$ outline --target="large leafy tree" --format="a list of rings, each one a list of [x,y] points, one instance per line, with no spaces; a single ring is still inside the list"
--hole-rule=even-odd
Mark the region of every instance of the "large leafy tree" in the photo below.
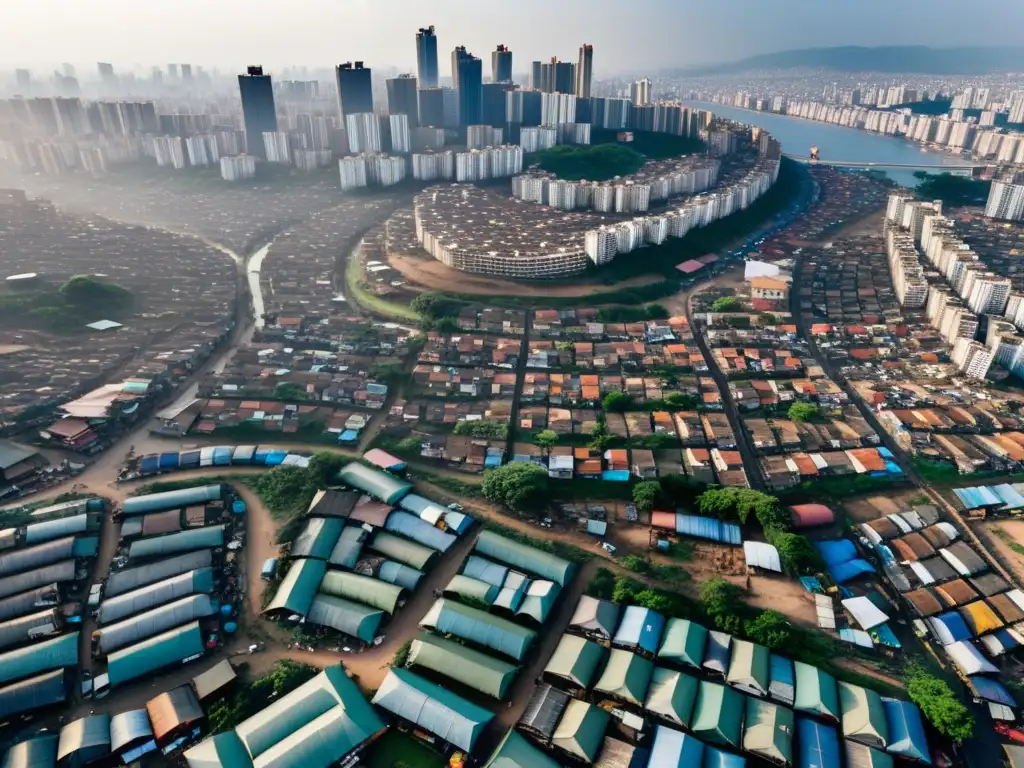
[[[972,736],[975,725],[975,719],[945,681],[929,673],[921,667],[914,665],[910,670],[906,680],[907,691],[912,701],[918,705],[924,715],[940,733],[958,744]]]
[[[810,541],[805,536],[789,532],[783,532],[774,536],[773,543],[779,553],[783,566],[792,573],[803,574],[815,571],[821,564],[820,557]]]
[[[643,481],[634,486],[632,494],[633,504],[642,512],[649,513],[662,502],[663,497],[661,484],[656,481]]]
[[[752,620],[746,622],[744,626],[749,639],[772,650],[780,650],[788,647],[791,637],[790,625],[783,615],[773,610],[766,610]]]
[[[492,503],[517,511],[535,511],[541,509],[546,503],[549,496],[549,483],[547,471],[537,464],[517,462],[492,469],[485,472],[482,487],[483,494]]]

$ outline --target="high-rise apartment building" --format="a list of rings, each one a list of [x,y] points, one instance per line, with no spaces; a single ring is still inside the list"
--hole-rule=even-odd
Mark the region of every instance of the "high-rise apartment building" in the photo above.
[[[402,114],[408,116],[410,126],[418,126],[419,119],[418,96],[418,83],[416,78],[410,74],[403,74],[386,80],[388,107],[389,114],[394,115]]]
[[[223,180],[232,182],[255,177],[256,162],[254,157],[250,155],[238,155],[230,157],[221,157],[220,162],[221,176]]]
[[[452,53],[452,77],[454,86],[458,96],[458,125],[463,126],[482,123],[482,61],[468,52],[464,46],[457,46]]]
[[[455,176],[455,153],[449,150],[442,152],[430,152],[413,154],[412,159],[413,178],[421,181],[452,180]]]
[[[993,351],[981,343],[965,338],[957,338],[953,346],[951,360],[966,377],[980,380],[984,379],[993,361],[994,355]]]
[[[589,98],[591,94],[593,45],[589,44],[583,44],[579,50],[579,58],[576,70],[575,95],[582,98]]]
[[[633,105],[640,106],[649,104],[651,100],[651,80],[644,78],[631,84],[630,91],[630,99]]]
[[[282,131],[264,132],[263,138],[266,160],[271,163],[286,164],[291,164],[291,149],[289,133]]]
[[[270,76],[264,74],[262,66],[248,66],[246,74],[238,76],[242,108],[247,154],[266,159],[263,137],[264,132],[274,132],[278,129],[272,81]]]
[[[513,90],[506,93],[506,114],[507,122],[519,124],[523,126],[537,126],[541,124],[543,94],[537,90]]]
[[[438,70],[437,39],[435,33],[435,27],[432,25],[426,28],[419,29],[416,35],[417,63],[417,71],[420,88],[433,88],[438,86]]]
[[[411,147],[412,143],[411,139],[410,120],[407,114],[393,114],[388,117],[391,152],[403,154],[411,152]]]
[[[351,114],[347,116],[345,122],[350,151],[355,154],[367,152],[382,152],[382,142],[379,117],[372,112]]]
[[[482,123],[499,128],[504,126],[507,121],[507,93],[513,89],[514,85],[510,82],[493,82],[482,84]]]
[[[21,95],[27,95],[32,87],[32,81],[31,72],[26,69],[15,69],[15,76],[16,86]]]
[[[361,61],[343,63],[335,68],[338,96],[339,110],[344,121],[350,114],[373,113],[373,95],[370,68],[366,68]]]
[[[491,54],[492,83],[512,82],[512,51],[504,45],[500,44]]]
[[[405,178],[406,168],[406,161],[404,157],[395,157],[382,154],[374,154],[366,157],[366,175],[369,183],[381,186],[390,186],[398,183]]]
[[[502,144],[503,132],[501,128],[496,128],[490,125],[484,124],[480,125],[473,125],[467,126],[466,133],[466,144],[468,149],[478,149]]]
[[[340,186],[343,191],[355,188],[362,188],[367,186],[367,171],[366,156],[362,154],[339,159]]]
[[[194,167],[203,167],[213,165],[219,165],[220,157],[216,137],[212,134],[199,134],[186,138],[185,143],[190,165]]]
[[[1016,184],[998,181],[991,183],[990,191],[985,210],[985,216],[996,219],[1016,221],[1024,220],[1024,184]]]

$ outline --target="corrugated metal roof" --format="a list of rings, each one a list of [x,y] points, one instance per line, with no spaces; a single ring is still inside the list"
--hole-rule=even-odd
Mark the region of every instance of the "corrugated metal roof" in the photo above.
[[[306,615],[307,622],[330,627],[367,643],[372,642],[380,625],[384,618],[384,612],[363,604],[317,592]]]
[[[539,735],[546,740],[550,739],[556,726],[568,704],[571,698],[568,693],[560,690],[549,684],[543,683],[537,686],[519,722],[520,726]]]
[[[9,651],[0,655],[0,683],[7,683],[58,668],[78,666],[78,648],[79,632],[72,632],[43,642]]]
[[[3,759],[2,768],[56,768],[58,739],[58,734],[42,734],[20,742],[10,747]]]
[[[739,546],[742,542],[742,533],[738,525],[721,521],[713,518],[676,513],[676,532],[680,534]]]
[[[893,758],[884,752],[879,751],[862,744],[848,740],[844,740],[844,749],[847,768],[894,768]]]
[[[110,732],[110,715],[105,713],[86,716],[65,725],[60,731],[57,755],[58,763],[73,755],[77,755],[77,763],[86,764],[109,753],[111,741]]]
[[[180,662],[189,657],[202,654],[204,649],[199,622],[195,621],[115,652],[109,655],[107,672],[111,686],[115,686],[141,677],[163,668]]]
[[[234,668],[229,659],[223,659],[208,670],[195,676],[192,681],[197,697],[201,701],[234,681],[237,677]]]
[[[452,634],[485,647],[493,649],[520,662],[537,633],[506,620],[450,600],[438,599],[419,624],[431,628],[442,634]]]
[[[547,552],[517,542],[488,530],[483,530],[477,540],[474,550],[483,555],[522,569],[539,577],[553,581],[563,586],[568,582],[577,567],[571,562]]]
[[[745,559],[748,566],[759,568],[781,573],[782,567],[778,550],[773,546],[764,542],[752,541],[743,541]]]
[[[519,668],[515,665],[505,662],[454,642],[438,637],[423,631],[412,643],[407,665],[424,667],[496,699],[503,699]]]
[[[321,593],[359,602],[386,612],[394,615],[403,596],[403,589],[382,580],[351,572],[331,570],[325,573],[319,587]]]
[[[62,668],[55,671],[46,673],[0,688],[0,719],[65,701],[68,693],[64,674],[65,670]]]
[[[146,739],[153,738],[153,731],[146,708],[129,710],[115,714],[110,718],[110,750],[115,752],[130,744],[138,739]]]
[[[445,689],[405,669],[391,668],[372,700],[374,704],[395,714],[461,749],[471,751],[484,727],[494,717],[493,713],[480,707]]]

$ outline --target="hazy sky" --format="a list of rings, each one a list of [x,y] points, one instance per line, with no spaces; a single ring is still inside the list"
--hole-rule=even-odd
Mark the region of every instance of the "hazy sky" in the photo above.
[[[1017,0],[864,0],[439,0],[0,0],[0,67],[42,67],[65,61],[92,69],[96,61],[108,61],[124,71],[140,65],[186,62],[210,67],[237,68],[247,63],[261,63],[273,70],[290,65],[329,65],[348,60],[365,60],[370,67],[394,66],[411,71],[415,62],[413,37],[418,26],[436,25],[442,75],[448,74],[447,55],[455,45],[464,44],[489,65],[489,52],[500,42],[514,50],[515,72],[526,71],[526,61],[553,56],[574,61],[579,44],[589,42],[595,45],[594,66],[596,74],[733,60],[758,53],[797,48],[842,45],[926,44],[935,46],[1019,44],[1024,23],[1024,2]]]

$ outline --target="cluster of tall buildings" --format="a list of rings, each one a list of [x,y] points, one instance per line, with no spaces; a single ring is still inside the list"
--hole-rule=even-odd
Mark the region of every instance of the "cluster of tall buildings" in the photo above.
[[[343,191],[371,186],[387,187],[398,183],[406,177],[406,158],[379,153],[362,153],[339,159],[340,184]]]
[[[511,177],[521,172],[523,167],[523,147],[516,145],[499,145],[473,148],[458,152],[452,151],[413,153],[412,158],[412,174],[414,179],[425,181],[437,181],[444,180],[460,182],[474,182]]]
[[[894,192],[888,200],[885,222],[885,238],[894,288],[899,302],[908,309],[923,308],[926,319],[951,347],[950,358],[967,377],[983,379],[994,362],[1014,372],[1024,371],[1024,339],[1016,328],[1024,328],[1024,295],[1013,293],[1011,279],[992,272],[957,234],[953,220],[943,215],[941,202],[916,202],[910,193]],[[976,338],[984,317],[987,332],[982,342]]]
[[[1011,181],[992,181],[985,209],[985,216],[1001,220],[1020,221],[1024,220],[1024,183],[1015,183]]]

